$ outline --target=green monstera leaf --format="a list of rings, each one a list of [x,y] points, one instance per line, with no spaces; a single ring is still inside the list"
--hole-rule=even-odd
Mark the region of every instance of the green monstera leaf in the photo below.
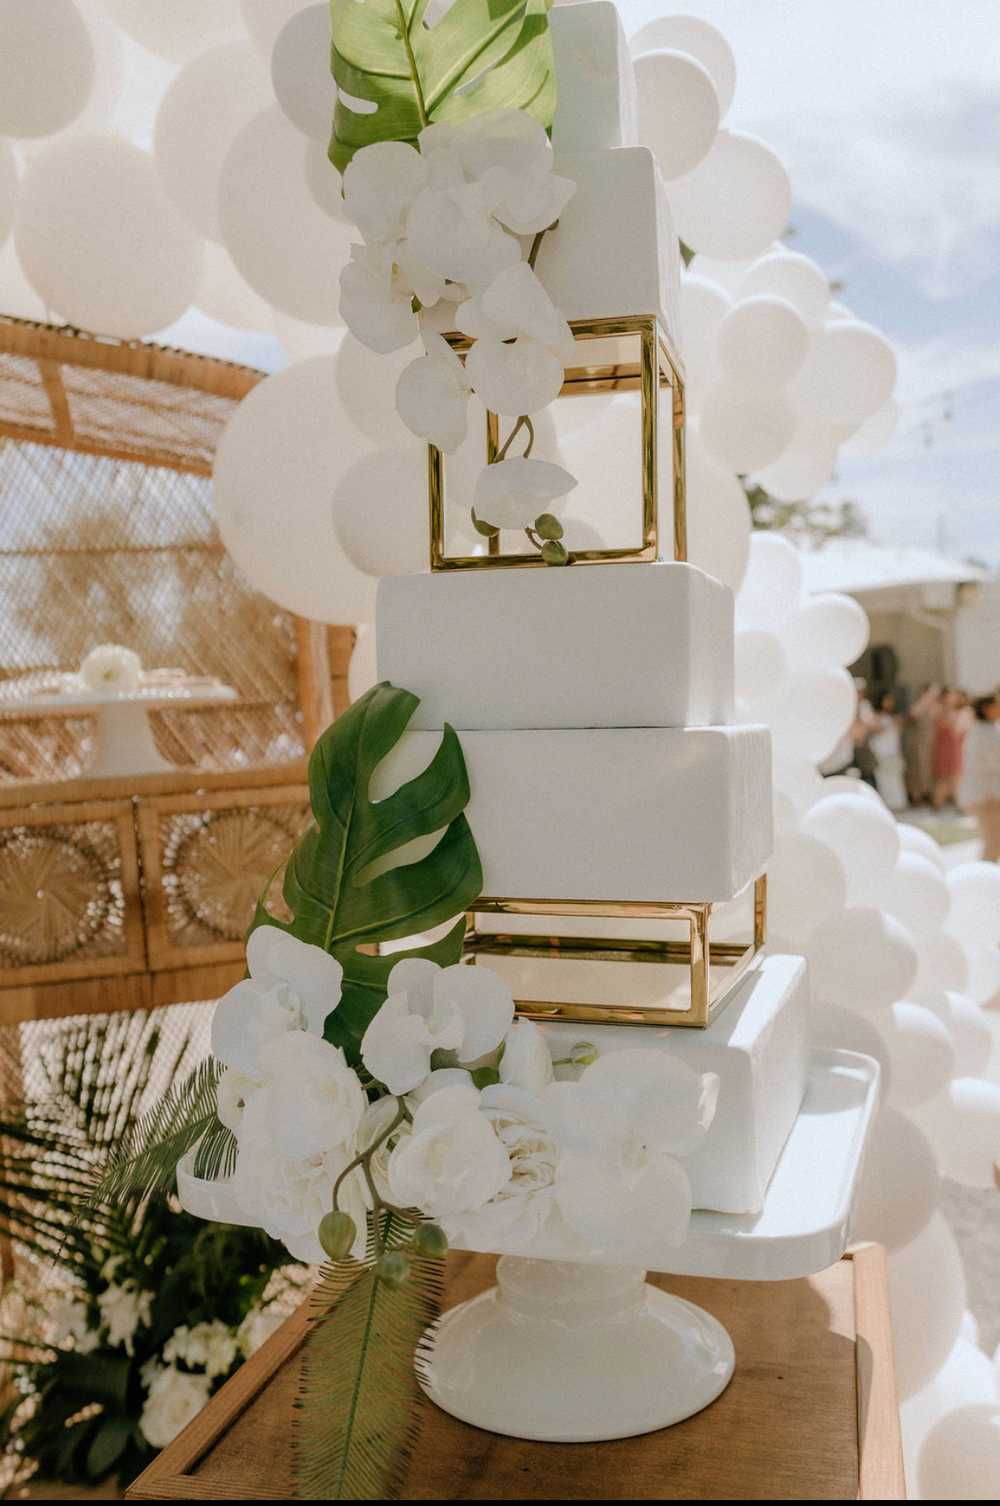
[[[355,151],[376,141],[394,140],[414,143],[425,124],[438,121],[458,122],[498,108],[524,109],[550,129],[556,105],[556,86],[546,0],[454,0],[444,15],[431,26],[425,19],[430,0],[332,0],[332,73],[342,94],[377,107],[369,112],[351,108],[345,99],[338,96],[329,155],[342,172]]]
[[[325,948],[344,968],[342,1001],[326,1022],[325,1036],[357,1063],[361,1037],[386,996],[389,970],[404,956],[421,956],[447,966],[460,960],[467,909],[482,889],[482,872],[477,849],[463,811],[469,799],[469,782],[460,743],[453,729],[447,725],[434,757],[423,771],[383,801],[368,798],[372,774],[401,737],[419,702],[414,694],[385,683],[375,686],[327,729],[315,747],[308,766],[313,823],[294,849],[284,869],[283,897],[293,917],[289,925],[268,912],[266,893],[253,923],[278,925],[300,939]],[[377,943],[400,940],[428,931],[457,916],[461,917],[444,937],[433,944],[380,956],[374,954]],[[387,866],[405,845],[443,831],[435,846],[418,859]]]

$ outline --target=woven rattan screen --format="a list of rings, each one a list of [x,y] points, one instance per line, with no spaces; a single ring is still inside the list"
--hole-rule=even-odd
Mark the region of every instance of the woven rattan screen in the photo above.
[[[145,345],[126,344],[0,318],[0,695],[10,701],[16,682],[76,669],[87,650],[99,642],[123,642],[137,650],[147,668],[177,667],[191,674],[214,676],[238,689],[239,701],[207,710],[161,712],[154,718],[161,751],[173,763],[221,770],[296,758],[304,749],[296,660],[296,620],[247,586],[220,545],[212,511],[210,471],[218,437],[233,407],[261,377],[249,369]],[[88,756],[88,718],[14,719],[0,718],[0,781],[82,773]]]

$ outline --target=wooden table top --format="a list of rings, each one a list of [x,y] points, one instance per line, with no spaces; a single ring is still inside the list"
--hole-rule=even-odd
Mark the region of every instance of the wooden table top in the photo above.
[[[428,1404],[420,1438],[402,1493],[402,1499],[456,1500],[541,1499],[545,1500],[904,1499],[903,1479],[883,1251],[867,1245],[815,1278],[774,1283],[652,1277],[653,1282],[704,1307],[727,1327],[736,1347],[736,1374],[728,1389],[708,1408],[681,1424],[638,1438],[595,1444],[542,1444],[501,1437],[461,1423]],[[305,1318],[301,1308],[213,1399],[201,1414],[128,1489],[130,1499],[278,1499],[291,1497],[291,1418]],[[451,1254],[447,1306],[466,1299],[491,1283],[495,1261],[488,1256]]]

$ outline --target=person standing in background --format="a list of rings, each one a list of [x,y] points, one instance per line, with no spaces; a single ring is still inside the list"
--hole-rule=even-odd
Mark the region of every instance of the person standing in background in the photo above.
[[[869,738],[869,747],[875,758],[875,781],[877,790],[890,810],[896,813],[906,809],[907,803],[900,729],[901,721],[893,692],[886,690],[878,700],[878,709],[873,718],[873,729]]]
[[[976,816],[984,846],[983,860],[1000,862],[1000,697],[993,695],[978,698],[973,705],[975,719],[966,737],[964,751],[964,767],[958,790],[960,803],[964,809]]]
[[[965,697],[960,691],[943,689],[934,726],[933,746],[934,808],[939,811],[947,804],[955,804],[957,800],[957,787],[962,769],[962,754],[967,722]]]
[[[906,710],[901,729],[901,742],[905,768],[906,786],[910,804],[916,808],[931,801],[934,787],[933,754],[935,725],[942,693],[940,685],[932,684],[926,687]]]

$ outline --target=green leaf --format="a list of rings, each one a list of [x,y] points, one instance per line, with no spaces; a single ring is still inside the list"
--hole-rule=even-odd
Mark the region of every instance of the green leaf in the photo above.
[[[417,1380],[424,1363],[424,1334],[440,1315],[444,1262],[411,1254],[408,1278],[396,1289],[376,1278],[371,1242],[365,1263],[350,1260],[325,1266],[314,1293],[315,1317],[304,1347],[294,1438],[296,1495],[313,1500],[385,1500],[398,1498],[404,1472],[418,1433],[423,1399]],[[394,1249],[410,1244],[419,1221],[392,1213],[383,1220],[387,1246]]]
[[[132,1424],[128,1416],[113,1416],[105,1419],[94,1435],[86,1455],[85,1472],[88,1477],[96,1481],[100,1480],[110,1472],[126,1448],[132,1433]]]
[[[152,1193],[173,1190],[178,1162],[207,1133],[216,1126],[216,1092],[221,1069],[211,1058],[201,1064],[136,1123],[108,1164],[94,1191],[94,1202],[110,1202],[130,1192],[148,1198]]]
[[[341,94],[376,104],[375,111],[364,113],[352,109],[338,96],[329,157],[342,172],[356,150],[380,140],[414,142],[425,124],[439,121],[458,122],[498,108],[526,109],[549,130],[555,112],[556,86],[546,0],[456,0],[432,27],[424,19],[430,0],[332,0],[332,70]]]
[[[460,960],[466,910],[482,889],[482,872],[476,847],[463,811],[469,797],[468,777],[459,741],[451,726],[444,727],[441,743],[426,769],[387,798],[373,803],[368,792],[375,769],[400,740],[419,702],[415,695],[385,683],[375,686],[327,729],[314,749],[308,770],[314,822],[291,854],[284,872],[283,897],[294,918],[286,925],[268,912],[264,895],[253,924],[273,923],[334,955],[344,968],[342,1001],[326,1022],[325,1036],[357,1062],[362,1035],[385,998],[389,971],[403,957],[420,956],[447,966]],[[463,917],[435,944],[374,956],[377,945],[428,931],[456,916]],[[433,848],[415,861],[404,862],[406,844],[444,832]]]

